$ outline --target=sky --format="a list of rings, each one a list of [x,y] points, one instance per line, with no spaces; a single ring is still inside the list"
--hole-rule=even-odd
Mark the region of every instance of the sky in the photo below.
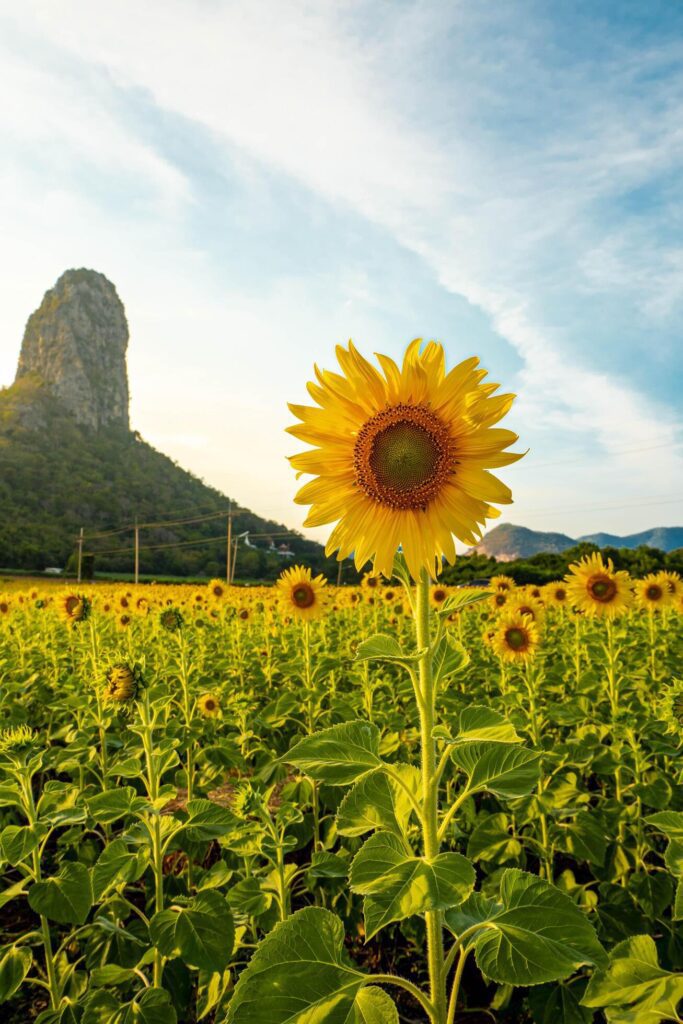
[[[286,402],[305,402],[314,363],[335,368],[334,345],[352,338],[362,353],[385,352],[398,359],[414,336],[442,341],[451,365],[476,353],[494,380],[520,396],[506,424],[518,432],[525,459],[500,473],[516,499],[499,520],[577,536],[602,530],[619,534],[683,522],[683,117],[683,5],[655,0],[545,0],[333,0],[152,0],[101,5],[90,0],[0,0],[0,386],[12,383],[26,319],[65,268],[90,266],[114,281],[130,322],[131,423],[151,443],[247,507],[298,529],[306,511],[292,502],[298,483],[285,458],[300,447],[283,429],[292,421]]]

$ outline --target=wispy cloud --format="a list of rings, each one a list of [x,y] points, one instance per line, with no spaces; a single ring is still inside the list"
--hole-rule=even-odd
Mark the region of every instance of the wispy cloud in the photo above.
[[[439,284],[483,310],[497,333],[521,358],[517,423],[539,447],[591,449],[591,463],[576,478],[595,487],[615,481],[626,496],[683,470],[675,443],[681,432],[678,411],[667,397],[653,396],[637,365],[652,355],[653,339],[674,358],[671,331],[683,303],[683,247],[679,242],[683,189],[683,132],[679,119],[683,90],[683,44],[662,34],[642,37],[604,30],[598,47],[588,48],[586,24],[573,33],[574,48],[546,5],[445,5],[437,0],[389,7],[372,3],[322,4],[257,0],[249,4],[200,5],[190,0],[168,0],[163,9],[126,0],[106,8],[73,0],[55,6],[34,0],[25,4],[43,44],[103,73],[121,94],[133,94],[207,132],[227,161],[240,153],[380,227],[429,266]],[[128,165],[173,197],[188,194],[184,175],[98,97],[74,99],[70,85],[54,109],[67,120],[71,100],[84,122],[66,130],[66,142],[87,155]],[[38,74],[14,67],[32,97],[47,88]],[[651,439],[664,443],[634,465],[632,450]],[[38,134],[46,138],[55,126],[38,124]],[[351,271],[351,290],[366,287]]]

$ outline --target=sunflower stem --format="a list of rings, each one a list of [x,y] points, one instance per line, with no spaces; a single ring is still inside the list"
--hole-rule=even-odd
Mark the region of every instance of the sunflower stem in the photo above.
[[[419,687],[421,696],[420,717],[422,787],[423,814],[422,819],[424,857],[431,859],[437,856],[440,847],[438,831],[438,787],[434,785],[436,770],[436,753],[433,735],[435,711],[435,697],[430,646],[430,609],[429,600],[430,580],[426,569],[422,568],[416,587],[415,616],[417,648],[425,651],[419,662]],[[445,984],[442,912],[429,910],[425,915],[427,938],[427,947],[432,1024],[445,1024],[447,1012]]]

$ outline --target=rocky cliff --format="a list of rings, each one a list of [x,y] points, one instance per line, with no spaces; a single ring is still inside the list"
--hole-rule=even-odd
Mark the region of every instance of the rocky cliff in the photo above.
[[[28,319],[21,349],[16,380],[30,376],[41,381],[78,422],[96,430],[112,425],[129,428],[128,410],[129,402],[126,356],[129,334],[124,308],[113,284],[102,274],[92,270],[81,269],[66,271],[45,295],[39,307]]]

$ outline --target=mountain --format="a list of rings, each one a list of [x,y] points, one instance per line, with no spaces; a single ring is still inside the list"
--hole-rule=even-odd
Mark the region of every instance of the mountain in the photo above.
[[[148,444],[129,427],[126,357],[128,330],[124,307],[112,283],[95,270],[66,270],[27,322],[15,384],[0,391],[0,567],[42,569],[47,565],[63,566],[74,551],[76,534],[85,527],[85,552],[94,552],[97,570],[132,571],[133,522],[168,523],[141,531],[141,573],[191,575],[225,573],[227,497],[194,476]],[[241,509],[234,515],[233,536],[247,531],[261,535],[251,548],[240,545],[237,574],[272,577],[283,568],[284,557],[268,550],[281,544],[287,527]],[[332,574],[334,569],[319,544],[290,533],[285,542],[299,560]],[[129,524],[131,529],[89,541],[89,534],[107,532]],[[204,522],[173,525],[174,521],[206,515]]]
[[[539,553],[560,553],[582,542],[593,543],[600,547],[610,547],[635,549],[640,546],[648,546],[667,552],[683,547],[683,527],[661,527],[623,537],[607,533],[599,533],[574,539],[565,534],[542,532],[511,524],[502,524],[486,534],[480,543],[468,552],[490,556],[499,561],[510,561],[527,558]]]
[[[606,533],[598,533],[579,537],[579,541],[590,542],[602,547],[607,546],[627,548],[632,549],[642,546],[657,548],[666,552],[672,551],[683,547],[683,527],[658,527],[638,533],[624,536],[618,536]]]

